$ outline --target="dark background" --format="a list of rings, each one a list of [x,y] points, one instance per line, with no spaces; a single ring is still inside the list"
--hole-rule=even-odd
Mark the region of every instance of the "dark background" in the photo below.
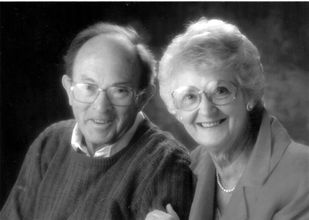
[[[185,24],[202,16],[210,18],[223,18],[239,26],[242,31],[255,43],[261,53],[267,80],[265,99],[266,106],[286,127],[293,138],[302,143],[309,144],[309,55],[309,4],[304,2],[292,3],[277,3],[258,2],[254,3],[236,2],[223,3],[201,2],[190,3],[180,2],[125,2],[111,3],[107,2],[77,3],[52,2],[48,3],[2,3],[0,4],[1,26],[1,52],[0,111],[1,115],[0,132],[0,170],[1,174],[0,191],[0,208],[6,198],[15,180],[28,147],[41,130],[53,122],[71,117],[71,110],[68,105],[65,94],[60,82],[62,74],[62,57],[70,41],[78,31],[97,21],[109,21],[121,24],[130,24],[144,34],[156,57],[160,57],[165,47],[175,34],[184,30]],[[167,112],[160,99],[157,95],[146,108],[146,112],[150,118],[164,129],[170,131],[190,149],[194,148],[194,143],[184,132],[182,128]]]

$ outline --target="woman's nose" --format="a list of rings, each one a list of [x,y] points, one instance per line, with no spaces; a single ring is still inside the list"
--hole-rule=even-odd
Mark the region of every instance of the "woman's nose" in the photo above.
[[[199,108],[199,112],[203,114],[208,116],[209,115],[213,114],[217,109],[217,107],[212,103],[210,99],[204,91],[201,95],[201,102]]]

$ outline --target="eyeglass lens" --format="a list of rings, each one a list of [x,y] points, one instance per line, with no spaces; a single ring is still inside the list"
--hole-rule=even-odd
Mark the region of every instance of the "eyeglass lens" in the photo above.
[[[123,86],[115,86],[109,87],[106,89],[100,89],[96,84],[80,83],[76,83],[73,87],[72,92],[73,90],[73,95],[76,100],[83,103],[90,103],[94,102],[98,95],[100,91],[105,91],[107,96],[109,100],[113,105],[117,105],[124,106],[132,104],[134,93],[132,88]]]
[[[197,89],[196,87],[181,87],[177,89],[172,93],[173,99],[175,104],[178,109],[190,111],[196,109],[199,105],[201,101],[202,97],[202,93],[205,93],[209,101],[216,105],[225,105],[231,103],[236,97],[237,87],[232,83],[228,81],[212,81],[207,84],[207,87],[205,91]]]

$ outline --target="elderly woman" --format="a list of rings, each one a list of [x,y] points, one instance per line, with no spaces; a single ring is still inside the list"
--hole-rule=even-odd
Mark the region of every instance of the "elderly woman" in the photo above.
[[[193,203],[191,208],[190,219],[195,220],[241,220],[245,219],[256,220],[276,220],[309,219],[309,148],[293,141],[276,118],[269,115],[263,106],[262,101],[264,82],[263,71],[258,50],[235,26],[220,20],[208,20],[203,18],[187,27],[186,32],[175,37],[165,52],[160,64],[159,75],[160,93],[170,112],[173,113],[199,145],[192,153],[192,168],[197,178],[196,189]],[[166,211],[155,210],[149,213],[146,219],[179,219],[169,204]]]

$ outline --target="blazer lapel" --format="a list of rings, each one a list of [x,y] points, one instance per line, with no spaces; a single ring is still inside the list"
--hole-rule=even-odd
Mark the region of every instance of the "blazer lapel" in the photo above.
[[[262,186],[265,182],[273,170],[280,160],[291,141],[288,135],[279,122],[274,118],[269,117],[268,113],[264,113],[258,136],[252,153],[249,160],[247,167],[240,181],[240,184],[247,187],[250,186]]]
[[[248,206],[246,202],[245,189],[246,188],[242,186],[238,186],[240,187],[237,187],[233,193],[233,194],[226,210],[223,216],[222,215],[222,220],[243,220],[248,219]]]
[[[248,219],[248,208],[246,192],[251,189],[247,187],[253,187],[260,186],[263,182],[268,172],[270,163],[270,157],[271,151],[270,142],[270,138],[268,138],[269,130],[269,126],[267,126],[263,118],[260,129],[265,132],[259,132],[257,140],[252,152],[247,166],[235,190],[232,195],[227,208],[221,220],[243,220]]]
[[[253,204],[258,195],[259,190],[263,185],[271,173],[271,172],[280,160],[290,141],[290,138],[277,120],[269,117],[267,113],[264,113],[258,136],[247,166],[232,196],[222,220],[244,220],[249,218],[249,204]]]

